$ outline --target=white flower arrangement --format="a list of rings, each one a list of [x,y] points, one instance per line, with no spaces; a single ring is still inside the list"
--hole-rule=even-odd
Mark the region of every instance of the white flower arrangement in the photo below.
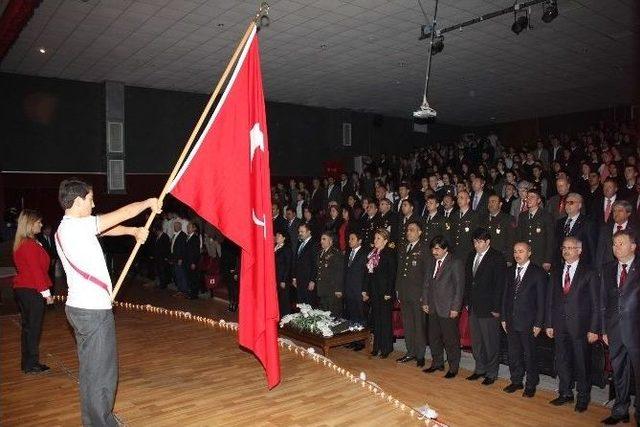
[[[294,313],[283,316],[280,321],[280,327],[284,327],[285,325],[289,325],[295,328],[315,334],[320,334],[326,338],[331,337],[335,334],[333,328],[339,325],[343,325],[346,321],[342,319],[335,318],[330,311],[326,311],[312,308],[309,304],[296,304],[300,311],[298,313]],[[345,328],[339,328],[340,332],[349,331],[359,331],[364,329],[363,326],[355,323],[351,323]]]

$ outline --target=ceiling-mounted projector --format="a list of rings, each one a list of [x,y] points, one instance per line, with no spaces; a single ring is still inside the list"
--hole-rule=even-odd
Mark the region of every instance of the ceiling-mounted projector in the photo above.
[[[430,107],[428,103],[425,96],[423,102],[419,109],[413,112],[413,117],[417,119],[423,119],[436,118],[437,114],[436,110]]]

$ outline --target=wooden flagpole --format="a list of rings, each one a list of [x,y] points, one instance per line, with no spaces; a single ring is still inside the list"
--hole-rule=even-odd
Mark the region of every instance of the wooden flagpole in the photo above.
[[[253,30],[259,25],[268,12],[269,5],[263,2],[254,20],[252,20],[240,42],[236,48],[223,74],[217,84],[207,104],[194,128],[163,189],[158,199],[162,203],[170,187],[192,146],[198,133],[226,80]],[[111,296],[111,300],[114,301],[132,264],[135,257],[140,248],[141,244],[137,241],[117,281]],[[157,213],[152,211],[145,224],[144,228],[148,230]]]

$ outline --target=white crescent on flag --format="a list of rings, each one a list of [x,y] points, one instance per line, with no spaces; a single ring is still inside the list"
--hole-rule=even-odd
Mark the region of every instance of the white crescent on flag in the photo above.
[[[253,222],[258,226],[263,228],[263,233],[265,240],[266,238],[266,217],[264,213],[261,220],[256,214],[254,209],[252,212]]]
[[[250,159],[252,163],[256,150],[259,149],[264,152],[264,135],[260,128],[260,123],[255,123],[250,132]]]

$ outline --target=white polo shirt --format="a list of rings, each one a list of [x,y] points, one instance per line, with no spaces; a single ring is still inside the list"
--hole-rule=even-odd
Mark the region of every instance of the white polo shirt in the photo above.
[[[89,216],[80,218],[64,216],[58,228],[56,243],[57,249],[67,277],[68,293],[66,304],[72,307],[87,309],[112,309],[111,299],[112,285],[103,252],[97,238],[98,230],[98,216]],[[69,262],[82,271],[98,279],[108,285],[108,291],[83,277],[71,266]]]

